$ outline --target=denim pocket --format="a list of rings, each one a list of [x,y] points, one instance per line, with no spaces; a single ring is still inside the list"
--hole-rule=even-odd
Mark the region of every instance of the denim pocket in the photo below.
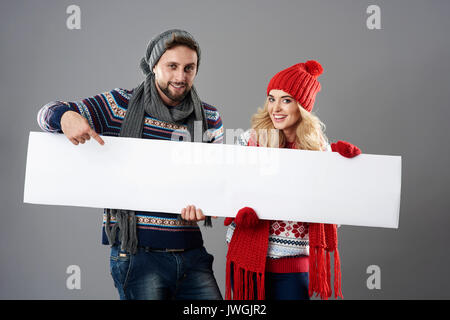
[[[125,289],[131,265],[131,259],[130,254],[122,251],[118,247],[114,247],[111,249],[110,262],[110,271],[116,288],[124,290]]]
[[[212,273],[212,267],[214,259],[213,255],[209,254],[204,247],[200,249],[199,250],[199,254],[200,253],[196,260],[195,264],[195,269],[201,271]]]

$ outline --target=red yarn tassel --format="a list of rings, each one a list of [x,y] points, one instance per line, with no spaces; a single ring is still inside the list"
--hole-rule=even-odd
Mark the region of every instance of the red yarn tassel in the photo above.
[[[236,267],[236,272],[235,274],[237,275],[234,282],[234,286],[236,289],[236,298],[233,300],[242,300],[243,298],[243,289],[242,276],[242,272],[240,268],[238,267]]]
[[[258,274],[257,278],[258,277],[259,278],[257,290],[258,298],[260,300],[265,300],[265,275],[263,272],[262,274]]]
[[[318,248],[317,263],[318,263],[317,268],[318,279],[317,280],[317,290],[318,294],[321,298],[325,300],[328,299],[327,292],[327,283],[326,285],[327,276],[326,269],[325,252],[324,248],[320,247],[322,248]]]
[[[316,264],[316,248],[314,247],[310,247],[309,258],[309,296],[312,297],[314,293],[315,290],[316,292],[316,277],[317,273]]]
[[[326,300],[332,295],[331,276],[331,262],[330,251],[333,251],[337,244],[336,226],[332,225],[311,223],[309,226],[310,242],[309,269],[309,285],[308,292],[311,297],[316,293],[316,296],[320,296],[320,298]],[[340,288],[340,284],[336,286]]]
[[[231,300],[234,300],[239,299],[239,285],[237,285],[239,280],[239,272],[237,267],[236,269],[236,266],[233,262],[233,297],[231,297]]]
[[[243,283],[244,288],[243,291],[243,298],[244,300],[248,300],[248,287],[249,283],[248,276],[248,271],[246,270],[244,270]]]
[[[326,265],[327,283],[326,281],[327,287],[327,296],[328,298],[331,297],[332,293],[331,282],[331,268],[330,255],[330,251],[328,250],[326,250]]]
[[[252,272],[248,272],[250,273],[249,292],[249,300],[254,300],[254,274],[256,274]]]
[[[341,269],[339,253],[338,249],[336,248],[334,252],[334,284],[335,298],[340,297],[343,299],[341,284]]]
[[[231,294],[231,262],[229,261],[227,261],[226,266],[226,281],[225,296],[225,300],[230,300],[232,299]]]
[[[264,281],[264,274],[258,273],[253,272],[242,268],[237,266],[233,263],[227,261],[226,268],[226,279],[225,300],[251,300],[255,299],[254,289],[256,285],[257,291],[257,300],[265,300]],[[233,286],[231,286],[231,270],[233,270]]]

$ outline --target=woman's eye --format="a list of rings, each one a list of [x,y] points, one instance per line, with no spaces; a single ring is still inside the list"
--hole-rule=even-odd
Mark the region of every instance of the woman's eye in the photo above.
[[[289,99],[284,99],[283,102],[287,104],[291,103],[291,100]]]
[[[274,102],[274,98],[270,97],[268,99],[269,102]]]

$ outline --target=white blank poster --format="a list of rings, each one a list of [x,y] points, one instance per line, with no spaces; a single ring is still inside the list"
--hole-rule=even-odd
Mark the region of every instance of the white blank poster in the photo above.
[[[267,219],[393,228],[398,228],[401,184],[401,156],[393,156],[362,154],[350,160],[336,153],[217,144],[196,143],[101,136],[106,144],[102,146],[92,139],[83,145],[74,146],[64,135],[40,132],[30,132],[27,159],[24,193],[24,202],[37,204],[109,208],[177,213],[190,204],[202,209],[207,216],[235,216],[239,209],[246,206],[254,208],[260,218]]]

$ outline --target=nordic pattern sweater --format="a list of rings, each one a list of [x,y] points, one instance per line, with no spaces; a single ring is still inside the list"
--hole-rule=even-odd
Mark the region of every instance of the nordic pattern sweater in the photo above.
[[[69,110],[77,112],[88,120],[89,124],[98,134],[106,136],[118,136],[127,110],[128,103],[132,95],[132,90],[117,88],[111,91],[102,93],[76,102],[54,101],[43,106],[38,113],[38,123],[42,130],[55,133],[62,133],[60,121],[63,113]],[[160,212],[146,212],[136,211],[137,225],[138,245],[156,248],[185,249],[201,247],[203,243],[201,232],[196,222],[179,221],[176,214]],[[170,140],[174,131],[185,130],[186,126],[169,123],[145,115],[142,138],[151,139]],[[206,114],[210,143],[223,143],[223,126],[218,110],[214,107],[206,103],[202,103]],[[103,216],[102,235],[102,243],[106,245],[108,241],[105,231],[106,214],[104,210]],[[168,189],[167,196],[167,202],[173,196]],[[96,181],[100,187],[102,181]],[[119,195],[121,186],[117,186]],[[113,219],[110,223],[116,223]],[[179,135],[183,136],[180,131]]]

